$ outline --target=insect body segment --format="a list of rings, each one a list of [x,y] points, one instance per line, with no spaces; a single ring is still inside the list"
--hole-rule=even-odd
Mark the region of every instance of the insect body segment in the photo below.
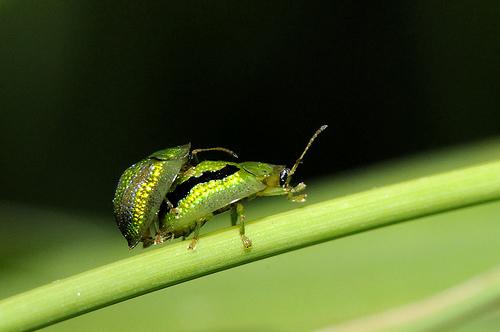
[[[157,216],[157,213],[171,185],[186,162],[189,154],[190,144],[162,150],[154,153],[147,158],[131,166],[124,172],[119,181],[113,202],[115,218],[119,228],[131,248],[136,246]]]
[[[189,235],[193,228],[193,220],[200,220],[229,209],[231,204],[255,194],[265,188],[264,184],[240,167],[236,163],[213,161],[204,161],[199,164],[191,171],[193,175],[187,178],[181,176],[173,190],[167,194],[167,199],[173,204],[174,209],[168,211],[160,220],[160,231],[162,239]]]

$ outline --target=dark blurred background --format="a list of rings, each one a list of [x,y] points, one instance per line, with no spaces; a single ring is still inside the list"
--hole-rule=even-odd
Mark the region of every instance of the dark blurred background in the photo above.
[[[421,1],[409,4],[397,1],[378,3],[343,1],[277,1],[269,2],[215,1],[136,2],[98,1],[18,1],[0,1],[0,199],[37,205],[109,213],[116,182],[124,169],[155,150],[191,141],[195,147],[223,146],[237,151],[242,159],[291,164],[315,129],[325,123],[331,125],[307,157],[299,176],[305,178],[330,174],[391,158],[483,139],[500,134],[500,3],[496,1]]]

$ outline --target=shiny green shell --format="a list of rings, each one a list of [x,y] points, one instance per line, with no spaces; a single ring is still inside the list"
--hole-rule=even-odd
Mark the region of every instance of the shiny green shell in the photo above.
[[[272,165],[261,163],[246,162],[241,164],[221,161],[203,161],[189,171],[179,175],[167,196],[169,198],[181,191],[180,196],[175,200],[171,200],[177,211],[169,211],[164,215],[160,217],[160,230],[167,237],[176,237],[188,235],[194,229],[197,220],[204,219],[219,210],[223,209],[240,200],[249,197],[266,188],[262,179],[270,174],[258,177],[246,170],[246,166],[256,164],[255,168],[272,170]],[[218,173],[229,167],[233,169],[231,173],[226,175]],[[187,182],[192,182],[189,186],[182,188]]]
[[[166,195],[181,169],[188,161],[190,148],[190,144],[183,145],[158,151],[149,156],[126,169],[120,178],[113,201],[115,219],[120,231],[127,240],[129,248],[135,247],[141,240],[154,220]]]

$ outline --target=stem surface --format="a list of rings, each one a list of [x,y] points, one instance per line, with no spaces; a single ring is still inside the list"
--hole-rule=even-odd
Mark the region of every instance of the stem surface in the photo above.
[[[410,332],[433,331],[447,331],[476,316],[497,310],[500,305],[500,266],[493,270],[479,275],[461,284],[422,300],[377,314],[320,330],[317,332],[387,332],[406,331]]]
[[[500,199],[500,161],[413,180],[307,206],[247,223],[246,231],[253,243],[251,250],[244,250],[238,232],[238,227],[231,227],[202,237],[195,251],[187,250],[188,242],[180,242],[155,249],[22,293],[0,301],[0,330],[28,330],[43,327],[105,306],[202,276],[260,259],[351,234],[423,216],[493,200]]]

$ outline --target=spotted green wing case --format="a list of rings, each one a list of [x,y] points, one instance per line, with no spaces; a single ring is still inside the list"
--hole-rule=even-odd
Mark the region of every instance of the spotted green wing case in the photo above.
[[[158,151],[126,169],[120,178],[113,201],[115,218],[118,226],[123,235],[127,240],[129,248],[135,247],[141,240],[143,236],[154,220],[167,193],[182,167],[188,161],[190,148],[190,144],[179,146]]]

